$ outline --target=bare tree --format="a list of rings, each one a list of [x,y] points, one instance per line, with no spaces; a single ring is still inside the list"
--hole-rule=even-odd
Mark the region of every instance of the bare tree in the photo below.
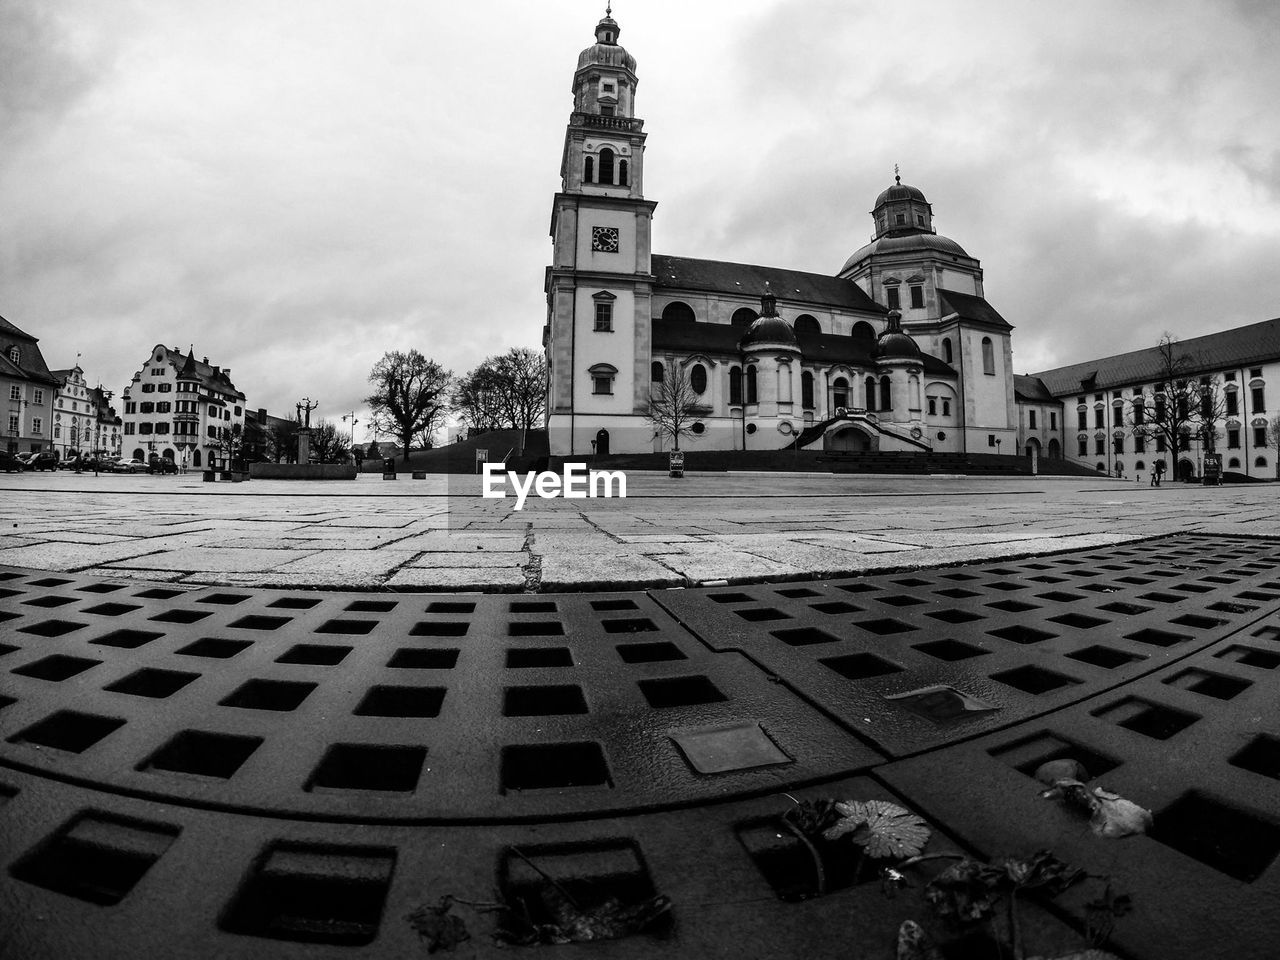
[[[298,423],[293,420],[289,420],[284,423],[277,423],[273,425],[266,431],[265,442],[265,448],[267,457],[274,462],[296,462],[297,456]]]
[[[371,406],[376,430],[394,435],[402,441],[404,460],[408,461],[410,448],[414,440],[426,432],[428,437],[442,414],[447,410],[449,393],[453,380],[452,373],[413,349],[407,352],[395,351],[386,353],[372,369],[369,378],[375,389],[365,402]]]
[[[1199,437],[1211,450],[1219,437],[1217,426],[1225,410],[1225,400],[1211,377],[1206,386],[1196,374],[1201,365],[1180,347],[1177,339],[1165,332],[1158,344],[1158,362],[1156,374],[1152,379],[1153,389],[1152,403],[1148,404],[1146,395],[1129,400],[1132,411],[1135,435],[1156,439],[1157,454],[1169,451],[1176,469],[1178,453],[1188,451],[1192,437]]]
[[[347,435],[332,422],[323,419],[311,430],[310,439],[311,454],[319,463],[346,463],[350,456],[350,449]]]
[[[507,428],[528,430],[541,424],[545,413],[547,378],[545,359],[530,348],[512,348],[504,354],[487,358],[459,382],[454,394],[454,410],[459,413],[464,424],[477,431]]]
[[[229,427],[224,427],[220,429],[217,439],[217,448],[227,466],[231,469],[238,469],[237,464],[243,467],[242,456],[244,441],[244,432],[242,424],[237,423]]]
[[[464,425],[476,432],[480,432],[498,429],[502,424],[503,404],[501,396],[502,386],[490,358],[462,378],[455,389],[452,402]]]
[[[671,364],[664,369],[661,382],[651,382],[649,407],[645,418],[654,426],[656,434],[671,440],[674,450],[680,450],[680,439],[693,433],[693,426],[705,410],[705,402],[702,396],[693,389],[686,370],[678,364]]]

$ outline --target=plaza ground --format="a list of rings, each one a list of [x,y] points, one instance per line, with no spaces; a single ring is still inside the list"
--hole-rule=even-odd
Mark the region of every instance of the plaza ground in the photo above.
[[[1265,959],[1280,936],[1280,732],[1274,707],[1280,667],[1280,517],[1274,485],[1149,487],[1107,479],[632,474],[626,500],[481,500],[477,480],[203,483],[198,476],[22,475],[0,479],[0,958],[409,957],[428,954],[421,920],[442,897],[521,904],[543,923],[557,919],[539,870],[554,876],[589,909],[610,897],[671,907],[634,937],[558,948],[606,957],[893,958],[899,924],[912,918],[947,947],[942,957],[998,957],[1006,920],[958,933],[923,901],[923,888],[950,860],[905,869],[907,887],[886,891],[877,870],[811,857],[779,817],[801,799],[884,800],[918,813],[932,830],[925,853],[994,859],[1046,850],[1096,876],[1044,904],[1026,896],[1019,925],[1027,957],[1079,950],[1090,902],[1129,896],[1106,947],[1134,960]],[[1089,781],[1155,812],[1150,835],[1103,840],[1077,812],[1042,796],[1036,768],[1065,757],[1083,764]],[[455,905],[471,936],[441,956],[496,957],[494,912]]]

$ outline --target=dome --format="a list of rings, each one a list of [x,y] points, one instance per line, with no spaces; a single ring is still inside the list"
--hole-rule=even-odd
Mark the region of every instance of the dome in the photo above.
[[[753,345],[764,344],[785,344],[798,346],[798,342],[792,325],[783,318],[776,316],[760,316],[750,325],[740,344],[745,348]]]
[[[912,200],[927,203],[925,196],[918,188],[897,182],[880,193],[875,202],[875,208],[887,202],[902,200]]]
[[[878,337],[875,352],[875,357],[882,360],[901,359],[918,360],[921,355],[920,349],[912,337],[901,329],[900,323],[901,313],[895,309],[888,312],[888,329]]]
[[[607,7],[605,15],[596,26],[595,31],[597,42],[580,53],[578,61],[578,70],[594,65],[621,67],[634,74],[636,64],[635,58],[616,42],[621,27],[611,17],[611,7]]]
[[[954,240],[937,234],[915,233],[902,236],[882,236],[861,247],[850,256],[839,272],[840,275],[862,261],[875,254],[915,253],[929,251],[954,256],[969,257],[966,251]]]

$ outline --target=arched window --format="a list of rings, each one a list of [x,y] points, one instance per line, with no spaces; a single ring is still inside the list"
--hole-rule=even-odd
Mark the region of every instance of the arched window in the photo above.
[[[801,376],[802,396],[802,408],[810,409],[814,407],[814,381],[813,374],[808,371],[803,371]]]
[[[777,367],[777,399],[784,404],[793,402],[792,385],[792,371],[789,363],[779,363]]]
[[[703,394],[707,386],[707,375],[705,367],[700,364],[695,364],[690,371],[689,383],[694,392],[698,394]]]
[[[874,340],[876,336],[875,331],[871,324],[864,321],[860,321],[854,324],[851,332],[851,336],[856,339]]]
[[[664,380],[664,366],[662,362],[654,360],[651,364],[651,382],[656,383],[662,383]]]
[[[758,402],[757,385],[757,368],[754,364],[747,368],[746,375],[746,400],[747,404],[754,404]]]
[[[873,377],[868,377],[865,382],[865,408],[869,411],[876,411],[876,379]]]
[[[192,465],[195,467],[201,467],[201,453],[199,449],[195,449],[192,454]]]
[[[821,326],[816,318],[807,314],[802,314],[794,320],[793,328],[797,334],[821,334]]]
[[[1255,459],[1254,466],[1260,468],[1265,468],[1267,464],[1266,457],[1260,456]]]
[[[691,323],[696,321],[696,316],[693,310],[688,304],[681,301],[673,301],[664,308],[662,312],[661,319],[665,321],[674,321]]]
[[[1240,464],[1239,458],[1232,457],[1228,462],[1228,468],[1239,468]]]
[[[992,340],[988,337],[983,337],[982,344],[983,372],[987,375],[995,375],[995,367],[994,352]]]
[[[599,152],[599,182],[603,184],[614,184],[614,164],[615,156],[613,150],[607,147],[603,147]]]
[[[731,324],[736,327],[747,327],[758,318],[758,314],[750,308],[742,307],[735,311],[732,315],[731,320]]]
[[[739,367],[735,366],[729,370],[729,404],[742,404],[742,372]]]
[[[943,338],[942,343],[943,361],[949,364],[953,362],[953,350],[950,338]]]
[[[594,182],[594,158],[588,155],[584,160],[583,182],[587,183]]]
[[[880,381],[880,408],[887,411],[891,409],[891,382],[889,376],[883,376]]]
[[[624,159],[619,161],[618,166],[619,173],[618,178],[619,185],[626,186],[628,185],[628,161]]]
[[[1145,469],[1145,461],[1139,460],[1135,462],[1134,467],[1135,471],[1141,471]]]
[[[843,377],[839,377],[834,380],[832,384],[832,390],[833,406],[837,408],[850,406],[849,399],[849,382]]]

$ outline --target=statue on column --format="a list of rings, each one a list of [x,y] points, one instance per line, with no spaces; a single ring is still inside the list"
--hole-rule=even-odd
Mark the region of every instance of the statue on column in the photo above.
[[[308,396],[296,405],[299,426],[298,433],[298,463],[304,465],[309,464],[310,412],[318,407],[318,401],[312,402]]]

